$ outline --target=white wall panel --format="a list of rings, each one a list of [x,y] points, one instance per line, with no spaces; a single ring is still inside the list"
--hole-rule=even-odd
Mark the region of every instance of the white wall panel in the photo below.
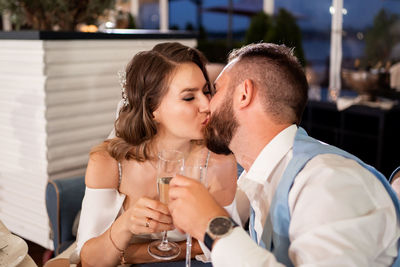
[[[84,175],[90,149],[107,137],[113,126],[116,107],[121,96],[117,73],[124,68],[133,55],[139,51],[151,49],[155,44],[168,40],[137,40],[0,40],[0,219],[13,232],[47,248],[52,248],[52,243],[49,237],[49,226],[45,203],[45,189],[48,179],[71,177]],[[169,40],[178,41],[189,46],[196,46],[196,40]]]

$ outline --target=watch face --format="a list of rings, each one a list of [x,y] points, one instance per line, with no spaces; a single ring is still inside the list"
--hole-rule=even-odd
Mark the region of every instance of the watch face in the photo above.
[[[211,221],[209,227],[210,231],[213,235],[220,236],[225,234],[230,230],[232,226],[232,222],[227,218],[223,217],[217,217]]]

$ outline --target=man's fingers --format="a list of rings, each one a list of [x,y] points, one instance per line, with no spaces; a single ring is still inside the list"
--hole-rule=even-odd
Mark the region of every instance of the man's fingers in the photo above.
[[[170,187],[169,192],[169,200],[170,202],[175,200],[179,198],[189,200],[189,198],[193,197],[194,196],[190,193],[190,189],[189,189],[186,187]]]
[[[180,175],[177,174],[177,175],[173,177],[173,178],[170,182],[170,187],[179,186],[189,186],[194,183],[196,183],[198,182],[194,179],[190,178]]]

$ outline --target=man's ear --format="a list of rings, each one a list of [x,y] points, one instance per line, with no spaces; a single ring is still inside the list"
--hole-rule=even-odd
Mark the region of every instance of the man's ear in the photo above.
[[[239,101],[238,102],[238,107],[240,108],[244,108],[248,106],[251,102],[253,97],[254,91],[255,90],[253,81],[249,79],[246,79],[240,84],[238,90],[238,94],[237,96]]]

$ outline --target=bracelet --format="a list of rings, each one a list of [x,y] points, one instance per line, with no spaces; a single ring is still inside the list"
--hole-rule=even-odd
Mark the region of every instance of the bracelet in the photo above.
[[[127,263],[126,258],[125,260],[124,250],[119,249],[116,245],[111,236],[111,232],[113,224],[110,226],[109,233],[109,238],[111,242],[114,247],[120,254],[120,264],[124,264]]]

